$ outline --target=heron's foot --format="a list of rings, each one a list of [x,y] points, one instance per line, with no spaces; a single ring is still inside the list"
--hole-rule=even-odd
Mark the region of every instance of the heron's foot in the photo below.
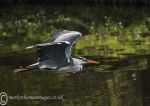
[[[18,73],[28,71],[28,68],[23,68],[21,65],[19,69],[15,69],[14,72],[14,73]]]

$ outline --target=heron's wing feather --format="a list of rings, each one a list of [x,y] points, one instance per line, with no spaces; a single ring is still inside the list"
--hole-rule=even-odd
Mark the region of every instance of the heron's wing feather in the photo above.
[[[54,42],[58,37],[63,35],[64,34],[71,32],[67,30],[57,30],[57,31],[52,33],[52,37],[50,38],[50,42]]]
[[[50,41],[53,42],[66,41],[70,42],[71,44],[75,42],[74,41],[82,35],[82,34],[76,31],[63,30],[59,30],[53,33]]]
[[[70,44],[66,49],[66,53],[68,58],[72,57],[71,56],[71,48],[74,43],[82,34],[76,31],[61,30],[58,31],[52,34],[52,36],[51,41],[54,42],[68,41]]]
[[[31,49],[32,48],[45,46],[56,45],[64,44],[69,45],[70,43],[66,41],[60,41],[62,42],[57,42],[45,43],[33,45],[27,47],[24,49]]]
[[[54,43],[50,43],[38,44],[33,47],[37,47],[38,59],[39,64],[40,62],[39,67],[40,68],[45,68],[52,69],[56,69],[60,67],[62,67],[66,65],[70,62],[68,58],[67,57],[65,52],[66,48],[69,44],[68,42],[52,42]]]

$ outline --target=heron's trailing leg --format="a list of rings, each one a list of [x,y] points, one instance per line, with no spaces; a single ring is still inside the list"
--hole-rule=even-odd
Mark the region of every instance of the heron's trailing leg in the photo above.
[[[24,69],[21,65],[19,68],[14,70],[14,73],[18,73],[28,71],[30,70],[26,67]]]
[[[36,63],[25,67],[21,66],[17,69],[14,70],[14,73],[17,73],[29,71],[34,69],[37,68],[38,63]]]

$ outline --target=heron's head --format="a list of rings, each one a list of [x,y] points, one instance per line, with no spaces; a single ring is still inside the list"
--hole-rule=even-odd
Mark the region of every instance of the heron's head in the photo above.
[[[79,57],[78,60],[79,58],[82,62],[82,65],[96,65],[100,64],[100,62],[88,59],[83,57]]]

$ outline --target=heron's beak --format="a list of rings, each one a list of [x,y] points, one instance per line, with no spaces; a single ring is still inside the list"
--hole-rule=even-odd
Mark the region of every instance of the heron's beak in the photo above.
[[[96,65],[100,64],[100,62],[91,60],[90,61],[89,59],[85,61],[84,65]]]

